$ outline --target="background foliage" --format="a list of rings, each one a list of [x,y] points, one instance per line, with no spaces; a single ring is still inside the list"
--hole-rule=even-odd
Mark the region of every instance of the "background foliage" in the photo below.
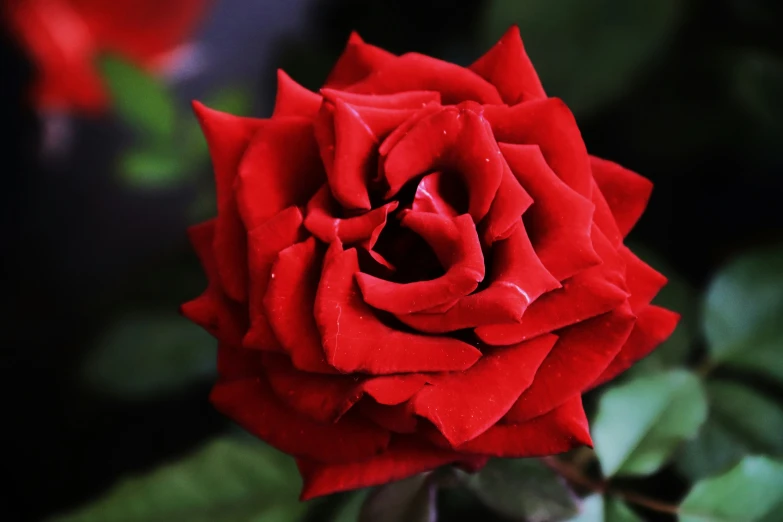
[[[113,113],[103,118],[40,118],[22,100],[34,74],[19,47],[4,35],[2,57],[12,80],[2,85],[9,138],[3,142],[9,175],[3,194],[4,264],[9,275],[3,298],[5,432],[14,481],[3,489],[4,510],[13,520],[282,522],[425,521],[437,505],[441,520],[556,520],[626,522],[649,520],[775,522],[783,508],[783,218],[779,201],[783,190],[783,43],[778,36],[783,6],[774,0],[499,0],[452,2],[323,0],[249,3],[239,0],[221,0],[196,38],[203,48],[203,72],[190,78],[151,77],[114,55],[98,62],[113,99]],[[586,397],[596,450],[580,450],[559,459],[494,461],[478,476],[441,472],[366,491],[298,504],[299,479],[290,459],[240,433],[212,410],[206,399],[214,373],[214,340],[175,314],[179,303],[200,293],[204,282],[183,228],[214,213],[208,154],[187,103],[192,97],[226,111],[264,116],[270,112],[276,66],[310,88],[318,88],[352,28],[371,42],[397,52],[413,50],[468,64],[513,22],[519,23],[529,52],[549,93],[564,98],[575,111],[590,151],[623,163],[656,183],[651,206],[630,239],[642,256],[672,279],[656,301],[683,314],[683,321],[667,344],[617,381]]]

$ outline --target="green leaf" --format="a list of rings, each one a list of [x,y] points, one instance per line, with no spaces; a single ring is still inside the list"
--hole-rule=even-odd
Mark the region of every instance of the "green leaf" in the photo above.
[[[783,286],[783,246],[756,251],[742,256],[730,263],[720,271],[711,284],[706,296],[703,327],[711,356],[715,362],[767,375],[783,382]]]
[[[754,456],[744,458],[738,465],[725,474],[697,483],[680,505],[680,522],[754,522],[764,520],[779,520],[780,512],[773,511],[783,500],[783,464],[763,457]]]
[[[420,474],[409,478],[380,486],[371,491],[361,509],[359,518],[359,522],[436,522],[436,508],[435,504],[436,492],[436,484],[429,480],[430,474]]]
[[[698,301],[694,290],[688,282],[674,271],[668,264],[646,248],[634,245],[631,248],[635,254],[658,271],[666,275],[669,280],[667,284],[654,299],[652,303],[680,313],[681,319],[672,335],[649,355],[630,368],[626,373],[627,377],[641,376],[665,371],[683,366],[687,360],[692,348],[692,344],[697,332]]]
[[[249,443],[225,437],[216,440],[179,462],[165,466],[145,475],[123,480],[94,503],[72,514],[56,519],[58,522],[292,522],[304,511],[307,505],[298,501],[300,479],[292,459],[259,442]]]
[[[707,414],[707,401],[698,377],[683,370],[675,370],[665,373],[636,379],[608,390],[601,398],[592,432],[595,449],[605,476],[651,474],[658,470],[676,450],[682,441],[696,435]]]
[[[588,2],[581,0],[563,0],[556,2],[548,0],[491,0],[485,14],[483,32],[485,45],[492,45],[513,22],[519,25],[523,41],[549,95],[563,98],[577,115],[586,115],[623,94],[625,90],[645,72],[649,71],[651,63],[661,56],[678,27],[683,11],[683,2],[679,0],[595,0]]]
[[[563,480],[553,471],[538,459],[493,459],[478,473],[465,476],[465,486],[476,495],[482,503],[500,515],[514,519],[523,519],[533,521],[548,521],[565,520],[577,513],[576,499]]]
[[[622,502],[618,500],[609,498],[605,498],[600,495],[595,494],[584,499],[580,510],[580,514],[568,521],[571,522],[642,522],[642,519],[636,515],[633,511]]]
[[[686,477],[696,480],[727,470],[748,453],[765,453],[775,456],[783,456],[783,409],[775,403],[742,384],[726,381],[711,381],[706,386],[710,404],[710,413],[708,421],[703,425],[697,438],[684,445],[677,457],[677,467]]]
[[[148,312],[133,312],[120,317],[111,324],[87,358],[83,367],[83,375],[88,384],[102,392],[125,398],[145,398],[157,393],[168,392],[200,379],[211,379],[216,369],[216,342],[207,332],[172,312],[158,315]]]
[[[113,105],[122,119],[141,134],[148,136],[154,140],[170,140],[174,132],[176,120],[176,112],[173,97],[165,85],[153,76],[121,58],[110,56],[103,56],[98,63],[103,77],[110,91]]]
[[[224,88],[207,97],[204,103],[209,107],[216,110],[235,115],[248,115],[252,106],[252,97],[247,89],[237,86]]]
[[[139,149],[128,152],[122,159],[120,172],[125,183],[135,188],[150,189],[160,189],[172,187],[184,180],[186,171],[181,158],[174,150]]]
[[[335,514],[330,518],[331,522],[358,522],[362,507],[367,499],[370,490],[361,490],[361,491],[351,494],[346,502],[345,502],[337,509]]]

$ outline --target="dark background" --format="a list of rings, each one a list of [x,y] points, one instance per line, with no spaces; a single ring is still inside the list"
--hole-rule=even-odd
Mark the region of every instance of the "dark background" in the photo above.
[[[195,183],[153,193],[126,188],[110,175],[113,157],[128,139],[127,131],[116,119],[73,117],[68,150],[46,150],[45,141],[55,123],[39,118],[24,96],[36,73],[23,52],[4,31],[0,51],[4,79],[0,84],[3,129],[2,245],[2,341],[3,468],[12,488],[4,487],[1,512],[10,520],[35,520],[82,504],[103,491],[119,477],[182,455],[226,426],[205,400],[210,383],[192,385],[161,398],[132,401],[112,399],[79,384],[78,369],[84,354],[116,314],[133,306],[172,310],[198,292],[203,282],[183,230],[192,220],[185,210],[200,185]],[[723,261],[746,248],[783,240],[783,153],[783,41],[779,36],[783,10],[779,1],[703,0],[684,2],[683,15],[640,72],[623,81],[622,89],[594,108],[576,114],[590,153],[615,160],[651,179],[656,187],[648,210],[630,240],[648,247],[698,290]],[[484,1],[365,0],[252,1],[226,0],[217,4],[197,36],[215,58],[203,73],[175,84],[182,103],[226,82],[241,82],[253,91],[254,115],[268,115],[274,89],[274,71],[279,66],[307,87],[316,89],[354,28],[369,42],[398,53],[413,50],[468,64],[488,46]],[[527,39],[535,65],[539,65],[534,47]],[[616,39],[618,53],[628,42]],[[550,95],[566,95],[548,87]]]

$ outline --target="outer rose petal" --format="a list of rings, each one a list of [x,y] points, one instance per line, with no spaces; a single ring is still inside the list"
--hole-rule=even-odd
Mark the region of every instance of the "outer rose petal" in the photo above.
[[[603,372],[618,353],[629,336],[635,322],[635,318],[627,304],[615,310],[557,332],[559,340],[540,367],[533,383],[520,397],[505,417],[505,421],[512,423],[519,423],[527,421],[550,411],[586,390],[597,377]]]
[[[314,237],[304,242],[296,244],[280,252],[272,268],[267,292],[263,301],[265,315],[279,342],[291,358],[295,367],[304,371],[322,373],[336,373],[334,369],[327,364],[313,313],[314,304],[323,255],[318,249]]]
[[[617,224],[603,195],[598,188],[594,180],[593,182],[592,201],[595,206],[595,210],[593,218],[594,222],[598,227],[615,247],[619,247],[622,243],[623,238]]]
[[[374,46],[365,43],[356,32],[352,32],[343,52],[326,80],[325,87],[340,89],[357,82],[384,65],[396,58],[393,54]]]
[[[454,64],[416,53],[408,53],[397,58],[390,60],[361,81],[345,89],[350,92],[372,94],[389,94],[407,91],[424,90],[440,92],[444,104],[454,104],[469,100],[485,104],[498,104],[503,102],[495,87],[473,72]]]
[[[628,298],[624,278],[625,267],[622,259],[599,230],[593,226],[593,241],[597,252],[603,259],[602,264],[579,273],[563,283],[563,287],[545,294],[528,307],[519,324],[502,324],[479,327],[474,331],[483,342],[493,345],[504,345],[517,343],[544,333],[551,332],[607,312],[623,304]]]
[[[580,132],[573,115],[564,102],[556,98],[547,98],[518,104],[512,107],[501,105],[484,107],[484,116],[491,124],[496,141],[518,144],[537,144],[551,168],[566,184],[581,195],[589,198],[592,190],[592,172],[589,157]]]
[[[394,433],[403,434],[409,434],[416,433],[419,426],[419,420],[411,410],[407,404],[400,404],[392,406],[384,405],[372,400],[365,399],[359,402],[357,407],[361,415],[370,420],[379,426]]]
[[[543,294],[560,287],[559,282],[550,275],[535,255],[523,225],[519,223],[509,238],[497,242],[494,247],[490,283],[487,288],[458,299],[456,303],[444,310],[434,308],[420,313],[397,316],[402,322],[421,331],[432,333],[439,333],[505,322],[519,322],[528,306]]]
[[[263,306],[272,267],[280,251],[301,240],[302,236],[302,215],[297,207],[290,207],[248,233],[248,259],[250,286],[249,295],[249,306],[251,325],[243,340],[243,346],[256,349],[278,351],[282,349],[267,320]]]
[[[545,456],[562,453],[583,445],[592,447],[592,440],[589,433],[588,422],[582,404],[581,397],[577,396],[570,399],[552,411],[523,423],[515,424],[497,424],[476,438],[458,447],[456,451],[501,457],[523,458]]]
[[[469,201],[468,211],[476,223],[480,222],[489,211],[502,180],[505,164],[488,124],[481,114],[482,108],[473,104],[462,104],[457,107],[448,107],[420,120],[399,139],[393,132],[386,141],[397,140],[387,151],[385,142],[380,151],[384,158],[381,174],[390,186],[385,198],[391,198],[410,180],[429,171],[440,171],[451,174],[455,172],[460,175],[466,185]]]
[[[547,98],[538,76],[523,46],[518,26],[513,25],[491,49],[468,68],[495,86],[500,94],[505,104],[512,105],[526,101]]]
[[[412,110],[417,110],[422,108],[428,104],[434,102],[439,104],[441,100],[440,93],[436,91],[410,91],[383,95],[373,94],[360,94],[327,88],[322,88],[321,93],[325,99],[335,105],[338,99],[353,106],[381,109]]]
[[[470,345],[454,339],[443,337],[430,337],[407,333],[384,325],[362,299],[354,280],[359,268],[356,249],[344,251],[338,242],[331,245],[321,278],[315,303],[315,314],[327,360],[333,366],[344,373],[359,372],[377,375],[399,373],[449,371],[460,371],[470,367],[480,358],[481,353]]]
[[[228,298],[222,290],[213,248],[216,220],[215,219],[190,227],[188,231],[189,238],[200,260],[209,282],[208,286],[202,295],[182,305],[181,312],[184,316],[206,330],[220,341],[235,346],[239,345],[247,328],[247,312],[242,306]]]
[[[549,272],[561,281],[599,263],[601,259],[594,250],[591,237],[594,206],[589,200],[580,195],[559,179],[546,162],[539,147],[535,145],[519,145],[500,143],[499,147],[516,179],[532,197],[535,203],[524,216],[536,253]]]
[[[603,373],[592,383],[591,388],[609,381],[629,368],[636,362],[649,354],[656,347],[672,334],[680,318],[679,314],[653,305],[649,305],[641,309],[638,313],[638,319],[628,339],[617,356],[612,361]]]
[[[363,419],[345,415],[338,423],[319,423],[293,411],[278,400],[266,382],[260,379],[245,379],[226,382],[217,382],[209,398],[214,406],[225,415],[234,420],[244,428],[276,448],[291,455],[310,458],[323,462],[342,462],[369,458],[388,447],[390,436],[388,432]]]
[[[376,402],[388,405],[396,405],[409,399],[424,386],[426,378],[420,374],[396,375],[363,378],[346,375],[332,375],[308,373],[295,369],[286,356],[267,352],[264,356],[264,363],[269,384],[279,400],[297,411],[318,422],[336,422],[367,393],[374,397]]]
[[[444,304],[471,293],[484,278],[484,259],[473,221],[467,214],[452,219],[435,214],[409,212],[402,218],[402,224],[415,232],[430,244],[446,271],[444,275],[436,279],[402,284],[381,279],[362,273],[357,273],[356,278],[366,303],[375,308],[397,314],[409,314]]]
[[[193,108],[208,144],[215,174],[218,215],[215,227],[214,247],[217,269],[225,292],[233,299],[243,302],[247,299],[247,250],[245,229],[240,218],[233,188],[239,164],[253,136],[267,123],[263,120],[238,117],[209,109],[198,102],[193,102]]]
[[[257,350],[247,349],[225,343],[218,344],[217,359],[217,370],[221,380],[230,381],[241,379],[254,379],[264,374],[264,370],[263,358],[265,354]]]
[[[629,301],[633,311],[637,312],[651,302],[652,300],[665,285],[668,279],[639,258],[629,249],[625,246],[621,246],[619,251],[625,262],[626,266],[626,283],[630,294]]]
[[[274,109],[273,113],[273,117],[302,117],[310,119],[314,119],[317,114],[322,102],[321,96],[308,90],[297,83],[286,74],[282,69],[278,69],[277,74],[278,85]]]
[[[236,196],[241,216],[247,229],[251,231],[282,210],[293,205],[304,205],[324,182],[325,178],[311,121],[303,118],[276,118],[266,121],[264,127],[257,132],[244,155],[239,168],[239,177],[236,188]]]
[[[410,401],[414,413],[430,420],[446,438],[452,446],[457,446],[480,435],[500,420],[517,400],[522,392],[529,387],[540,365],[557,341],[557,336],[547,335],[518,345],[496,349],[486,354],[472,367],[466,371],[446,374],[434,380],[431,386],[426,386]]]
[[[653,188],[652,183],[645,178],[613,162],[592,156],[591,163],[593,175],[598,186],[606,199],[623,237],[627,235],[641,216],[647,204]]]
[[[365,460],[331,465],[321,463],[308,459],[298,459],[297,464],[305,482],[300,500],[306,500],[331,493],[381,484],[403,479],[422,472],[432,470],[443,465],[460,462],[469,466],[477,464],[484,459],[461,455],[455,452],[434,447],[414,437],[395,436],[392,440],[385,452]]]

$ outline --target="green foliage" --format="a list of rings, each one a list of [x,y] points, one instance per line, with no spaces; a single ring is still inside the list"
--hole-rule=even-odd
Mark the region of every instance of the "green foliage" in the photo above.
[[[576,501],[574,496],[561,478],[542,462],[534,459],[493,459],[479,472],[466,478],[465,485],[488,507],[500,515],[516,520],[546,520],[550,521],[565,520],[577,513]]]
[[[694,480],[700,479],[724,471],[739,461],[747,453],[762,453],[779,456],[783,454],[783,410],[775,403],[744,385],[726,381],[714,381],[707,384],[707,390],[710,403],[710,416],[707,422],[703,425],[698,437],[685,445],[677,458],[678,469],[686,476]]]
[[[763,374],[783,382],[783,282],[783,248],[777,247],[758,251],[744,255],[730,263],[716,276],[707,293],[703,324],[711,358],[714,362]]]
[[[72,514],[59,518],[52,522],[289,522],[296,520],[307,506],[297,501],[299,477],[292,459],[258,442],[250,443],[226,437],[214,441],[192,455],[179,462],[165,466],[146,475],[127,479],[116,485],[94,504]]]
[[[548,93],[563,98],[578,115],[585,115],[621,95],[632,82],[638,80],[643,72],[648,71],[655,60],[666,48],[678,27],[684,6],[681,0],[599,0],[588,2],[581,0],[564,0],[557,2],[546,0],[491,0],[484,17],[483,38],[485,45],[493,44],[513,22],[519,25],[526,47]]]
[[[350,495],[347,501],[339,506],[335,514],[331,518],[331,522],[358,522],[362,507],[367,499],[370,490],[361,490]]]
[[[680,508],[680,522],[750,522],[779,520],[780,512],[776,511],[783,501],[783,463],[757,456],[751,456],[745,458],[735,467],[725,474],[697,483],[683,501]]]
[[[595,448],[605,475],[644,475],[656,472],[677,449],[681,442],[695,435],[707,416],[707,400],[697,376],[682,370],[674,370],[669,372],[636,379],[611,389],[601,397],[597,416],[593,423],[592,432]]]
[[[84,362],[83,375],[87,383],[100,392],[128,399],[146,398],[158,394],[172,391],[192,382],[214,377],[216,368],[216,342],[207,332],[171,311],[170,313],[135,312],[119,317],[109,327]]]
[[[642,522],[642,519],[638,516],[627,506],[621,501],[610,498],[606,498],[596,494],[588,497],[583,501],[579,514],[575,518],[569,519],[569,522]]]
[[[176,154],[176,150],[159,150],[155,148],[131,150],[122,157],[120,173],[124,181],[130,186],[147,189],[164,189],[180,183],[185,177],[186,173],[183,166],[181,157]]]
[[[122,119],[141,134],[147,135],[153,140],[170,140],[175,130],[176,114],[174,100],[167,87],[153,76],[127,61],[117,57],[105,56],[98,62],[101,72],[110,92],[113,105]]]
[[[430,480],[430,474],[419,474],[409,478],[380,486],[372,491],[367,497],[360,510],[358,522],[434,522],[435,506],[436,484]]]

